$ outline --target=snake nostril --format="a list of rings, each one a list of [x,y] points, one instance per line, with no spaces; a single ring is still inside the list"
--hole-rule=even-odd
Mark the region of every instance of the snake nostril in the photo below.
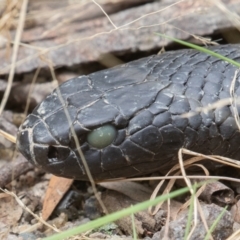
[[[51,159],[57,159],[58,157],[58,149],[57,148],[53,146],[49,146],[48,153],[48,158]]]
[[[47,152],[48,162],[50,163],[54,163],[64,161],[69,157],[70,151],[68,147],[58,146],[51,146],[51,144],[48,148],[48,154]]]

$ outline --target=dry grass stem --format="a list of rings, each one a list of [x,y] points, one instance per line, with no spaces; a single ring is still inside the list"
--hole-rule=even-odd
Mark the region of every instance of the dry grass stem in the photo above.
[[[206,183],[204,183],[198,190],[196,193],[193,194],[197,197],[201,196],[200,195],[204,190],[206,186]],[[196,166],[202,168],[206,176],[209,176],[209,172],[208,171],[203,165],[198,164],[194,164],[186,167]],[[191,199],[189,199],[186,203],[185,202],[179,210],[179,212],[184,210],[188,208],[187,207],[191,204]],[[197,174],[196,176],[196,180],[198,178]]]
[[[40,217],[32,212],[20,199],[16,194],[5,189],[0,188],[0,190],[11,196],[15,198],[15,199],[19,205],[20,206],[29,213],[35,218],[41,222],[43,224],[50,228],[56,232],[60,232],[60,230],[53,226],[49,224]]]
[[[110,17],[104,10],[101,6],[101,5],[96,2],[95,0],[90,0],[97,6],[98,6],[103,13],[107,18],[114,28],[117,29],[118,28],[113,22]]]
[[[240,130],[240,126],[239,115],[237,107],[238,101],[237,102],[237,97],[234,90],[235,88],[236,81],[237,77],[239,74],[239,69],[235,71],[234,77],[231,84],[230,88],[231,102],[234,118],[239,130]]]
[[[122,25],[117,28],[118,30],[122,28],[123,30],[124,28],[127,29],[125,27],[130,25],[138,21],[151,15],[155,15],[154,14],[162,12],[173,6],[185,1],[187,0],[181,0],[177,1],[177,2],[170,5],[162,9],[152,12],[148,14],[143,15],[140,17],[132,21]]]
[[[84,155],[81,149],[79,140],[71,123],[71,119],[68,111],[65,105],[64,100],[62,96],[59,88],[56,88],[57,94],[60,101],[61,102],[65,113],[70,126],[70,131],[74,139],[75,145],[76,143],[76,148],[82,161],[84,168],[85,172],[87,175],[92,187],[94,194],[100,205],[104,213],[106,214],[108,213],[107,209],[102,201],[100,196],[96,187],[96,184],[91,173]],[[56,76],[53,68],[49,63],[49,68],[53,79],[56,80]],[[79,162],[79,166],[82,170],[81,164]]]
[[[13,143],[16,143],[16,137],[15,137],[12,135],[0,129],[0,135],[4,137],[8,140]]]
[[[199,214],[205,228],[206,232],[209,232],[209,228],[207,223],[203,212],[202,209],[201,205],[199,201],[197,201],[198,209]],[[210,235],[209,235],[209,236],[211,240],[214,240],[211,233]]]
[[[121,182],[138,181],[163,180],[169,180],[173,179],[180,180],[184,179],[184,177],[179,175],[177,176],[170,176],[146,177],[133,178],[123,179],[111,179],[103,181],[105,182]],[[240,183],[240,179],[228,177],[222,176],[209,176],[197,175],[198,180],[199,179],[202,179],[203,181],[208,180],[219,180],[219,179],[227,181],[231,181]],[[187,177],[190,179],[196,179],[196,175],[188,175]]]
[[[111,30],[103,32],[100,32],[93,35],[77,39],[70,40],[65,43],[61,44],[51,47],[42,50],[40,53],[34,54],[28,57],[26,57],[16,62],[15,66],[18,66],[32,59],[32,58],[39,57],[46,54],[51,51],[68,45],[73,43],[90,40],[102,35],[109,34],[110,34],[115,31],[134,30],[138,30],[144,28],[149,28],[151,27],[164,25],[169,22],[176,19],[186,16],[186,12],[184,15],[180,15],[176,17],[172,18],[170,18],[166,21],[161,23],[156,24],[129,28],[131,27],[124,27],[130,25],[140,20],[141,19],[153,14],[155,14],[165,10],[168,8],[172,7],[172,6],[181,2],[185,1],[187,0],[182,0],[175,3],[165,8],[157,11],[146,14],[138,18],[133,21],[128,23],[121,26],[116,29],[115,28]],[[12,63],[6,67],[2,68],[2,72],[8,71],[9,68],[12,67]],[[195,10],[193,10],[188,12],[190,13],[188,14],[195,13]],[[1,75],[1,70],[0,73]]]
[[[167,216],[165,225],[165,229],[163,239],[166,240],[168,239],[168,235],[170,222],[170,218],[171,214],[170,215],[171,210],[170,205],[171,207],[171,203],[169,198],[167,201]],[[167,194],[169,193],[168,191]]]
[[[193,192],[192,194],[193,200],[193,218],[194,216],[193,221],[193,225],[190,232],[189,233],[187,237],[187,240],[189,240],[194,232],[195,228],[196,230],[197,224],[197,216],[198,218],[197,209],[197,204],[198,200],[196,196],[196,194],[195,196]]]
[[[234,27],[240,31],[240,16],[239,16],[231,10],[227,9],[225,3],[224,5],[223,1],[219,0],[212,0],[212,1],[216,7],[218,7],[226,16],[232,23]]]
[[[232,98],[224,98],[226,99],[222,99],[208,106],[204,107],[196,108],[197,109],[193,112],[185,113],[180,116],[183,118],[189,118],[196,115],[197,114],[201,112],[207,112],[211,110],[215,110],[214,109],[223,107],[231,104],[232,102]],[[236,101],[236,103],[239,103],[240,98],[237,98]]]
[[[223,158],[220,156],[209,156],[193,152],[183,148],[178,151],[181,153],[179,156],[179,164],[176,165],[169,170],[169,172],[165,175],[167,176],[172,173],[175,172],[174,176],[178,175],[180,172],[184,174],[183,178],[186,182],[191,188],[191,181],[190,183],[189,178],[190,177],[185,174],[185,169],[189,168],[189,167],[193,166],[193,163],[203,160],[208,159],[224,164],[240,168],[239,164],[236,165],[234,160],[227,158]],[[167,186],[163,192],[163,194],[170,191],[172,188],[174,184],[176,179],[172,175]],[[154,190],[152,194],[150,199],[154,199],[162,186],[166,178],[160,182]],[[149,213],[153,215],[157,213],[158,209],[161,207],[163,203],[159,203],[152,211],[153,208],[149,208]],[[206,175],[205,180],[206,180],[209,175],[209,172],[203,165],[195,164],[194,165],[199,167],[203,169],[203,170]],[[186,154],[192,155],[196,157],[183,161],[182,154]],[[205,184],[197,191],[196,196],[199,196],[204,189],[205,185]],[[180,210],[180,211],[188,207],[190,202],[189,201],[184,204]],[[195,178],[199,178],[199,176],[195,176]]]
[[[72,39],[65,43],[48,48],[37,47],[20,42],[21,36],[23,30],[25,19],[29,19],[33,16],[30,15],[26,18],[26,12],[28,4],[28,0],[23,0],[16,34],[14,42],[11,64],[2,70],[10,69],[7,88],[0,107],[0,114],[1,114],[6,104],[12,84],[15,70],[16,67],[37,56],[41,60],[48,64],[54,83],[57,83],[55,73],[53,68],[54,64],[47,56],[47,53],[52,50],[63,47],[69,44],[82,41],[87,41],[105,34],[110,34],[114,31],[135,30],[168,24],[172,20],[180,18],[181,14],[175,18],[171,18],[165,22],[151,25],[136,27],[131,27],[131,25],[148,16],[162,12],[169,8],[187,0],[181,0],[167,7],[144,15],[130,22],[122,24],[121,26],[116,26],[112,20],[99,3],[94,0],[91,1],[101,10],[113,27],[114,29],[104,32],[97,33],[91,36],[77,39]],[[186,149],[180,149],[179,154],[179,163],[172,168],[164,177],[150,178],[135,178],[122,181],[124,181],[161,179],[162,180],[153,192],[152,199],[157,195],[165,180],[170,180],[167,185],[163,193],[169,193],[175,183],[176,179],[184,179],[192,194],[194,194],[194,224],[188,237],[189,239],[197,225],[197,214],[199,213],[204,223],[206,230],[208,230],[207,224],[204,220],[202,210],[197,198],[203,190],[205,186],[202,186],[195,194],[194,191],[190,179],[219,179],[219,178],[230,181],[240,182],[238,179],[216,176],[209,176],[209,172],[203,165],[194,163],[207,159],[231,166],[238,168],[240,168],[240,164],[239,161],[219,156],[209,156],[202,154],[193,152]],[[223,106],[231,104],[235,110],[234,115],[239,128],[240,130],[239,117],[237,110],[238,99],[234,94],[234,86],[238,72],[237,72],[233,81],[231,91],[232,98],[224,99],[205,108],[197,109],[197,112],[208,111]],[[107,211],[99,196],[92,176],[87,163],[81,150],[79,142],[73,127],[71,125],[70,129],[83,163],[85,171],[89,178],[95,195],[103,209],[107,214]],[[18,204],[40,221],[38,225],[34,225],[33,228],[39,227],[40,224],[44,224],[55,231],[59,231],[58,229],[50,225],[44,221],[38,216],[31,212],[14,193],[0,189],[15,198]],[[36,54],[17,61],[18,50],[20,45],[38,50]],[[230,19],[235,25],[239,26],[239,17],[232,14],[229,10],[225,8],[221,1],[214,0],[214,2]],[[201,168],[205,175],[203,176],[188,176],[185,170],[192,166],[196,166]],[[25,113],[26,114],[29,106],[31,93],[35,82],[41,68],[38,68],[35,73],[31,87],[28,95]],[[43,36],[67,23],[74,20],[78,16],[72,16],[74,17],[62,21],[51,29],[46,31]],[[60,17],[62,11],[66,11],[67,7],[63,9],[57,9],[55,13],[60,13],[52,16],[52,12],[43,13],[45,17],[51,16],[53,21]],[[168,234],[170,218],[170,200],[168,200],[168,214],[167,216],[165,238]],[[0,129],[0,133],[9,140],[16,143],[16,138]],[[202,41],[205,44],[216,44],[207,39],[191,34],[195,38]],[[0,21],[0,28],[5,25],[10,15],[5,15]],[[83,7],[87,2],[82,2],[79,4],[74,4],[67,6],[70,8],[74,8],[77,6]],[[183,160],[182,154],[196,156],[187,160]],[[69,122],[71,122],[69,114],[66,108],[64,108],[65,113]],[[182,210],[189,206],[190,200],[182,206],[181,210]],[[57,92],[60,100],[63,104],[63,99],[59,90]],[[191,117],[193,113],[188,113],[182,117]],[[162,207],[160,205],[155,208],[152,214],[156,213],[157,207]],[[240,235],[240,230],[233,235],[234,236]],[[174,176],[169,176],[172,172]],[[178,176],[181,172],[182,176]]]
[[[23,0],[21,8],[19,21],[18,23],[18,27],[16,33],[13,49],[13,53],[12,55],[11,62],[12,62],[8,79],[8,84],[3,96],[2,101],[0,107],[0,115],[1,115],[3,110],[4,110],[6,104],[10,93],[13,81],[16,64],[18,54],[19,44],[23,30],[24,26],[27,9],[28,4],[28,0]]]
[[[33,91],[35,84],[41,68],[39,67],[38,66],[37,70],[36,70],[32,80],[28,94],[27,99],[26,105],[24,111],[24,116],[28,116],[27,115],[29,108],[31,99],[31,95]]]

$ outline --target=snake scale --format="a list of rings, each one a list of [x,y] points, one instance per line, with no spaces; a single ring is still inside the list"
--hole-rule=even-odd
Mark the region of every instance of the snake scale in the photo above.
[[[59,176],[83,180],[88,180],[75,140],[73,132],[75,133],[94,179],[99,180],[140,175],[153,172],[176,163],[178,150],[182,147],[205,154],[215,154],[229,157],[240,160],[240,134],[233,116],[233,109],[230,104],[207,111],[197,112],[196,108],[209,106],[219,100],[230,98],[230,86],[236,72],[237,67],[207,54],[190,49],[185,50],[171,51],[159,55],[155,55],[112,68],[72,79],[62,84],[55,90],[29,114],[25,121],[21,126],[18,133],[18,149],[33,164],[47,171]],[[240,62],[240,45],[221,45],[209,49]],[[240,96],[240,78],[237,74],[234,93]],[[181,117],[185,113],[195,113],[189,117]]]

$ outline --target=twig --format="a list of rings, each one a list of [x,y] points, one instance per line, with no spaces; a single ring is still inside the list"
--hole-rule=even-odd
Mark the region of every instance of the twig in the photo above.
[[[0,116],[2,113],[3,109],[4,109],[8,99],[11,89],[13,81],[13,79],[15,71],[15,67],[17,59],[19,44],[23,30],[25,21],[28,3],[28,0],[23,0],[22,7],[21,6],[20,16],[16,33],[13,49],[12,59],[12,63],[8,79],[8,84],[3,97],[0,107]]]

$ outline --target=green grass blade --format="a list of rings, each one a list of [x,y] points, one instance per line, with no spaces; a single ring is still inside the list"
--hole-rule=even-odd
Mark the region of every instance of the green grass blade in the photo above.
[[[222,55],[208,49],[204,47],[201,47],[197,45],[181,40],[165,35],[164,34],[156,33],[158,35],[162,37],[166,38],[183,45],[200,51],[216,57],[225,61],[232,64],[237,67],[240,68],[240,63],[233,60],[229,58],[222,56]]]
[[[191,197],[191,203],[189,207],[188,215],[188,219],[187,221],[185,233],[184,239],[187,239],[188,237],[188,235],[190,232],[192,224],[194,204],[194,200],[196,191],[196,184],[194,184],[193,187],[193,193]]]
[[[170,193],[160,196],[155,199],[146,201],[135,205],[126,209],[124,209],[118,212],[110,214],[99,219],[94,220],[81,226],[73,228],[61,233],[56,234],[52,236],[43,239],[46,240],[58,240],[73,236],[99,227],[108,223],[113,222],[121,218],[135,213],[146,209],[150,206],[152,206],[156,205],[160,202],[165,201],[170,198],[173,198],[180,195],[188,192],[190,188],[186,187],[181,189],[180,189]]]
[[[131,217],[132,223],[133,237],[134,240],[137,240],[137,236],[135,222],[134,214],[132,212]]]
[[[218,216],[216,220],[214,221],[209,230],[207,234],[204,239],[205,240],[211,239],[210,238],[210,234],[213,232],[221,218],[222,218],[224,214],[227,210],[227,205]]]

